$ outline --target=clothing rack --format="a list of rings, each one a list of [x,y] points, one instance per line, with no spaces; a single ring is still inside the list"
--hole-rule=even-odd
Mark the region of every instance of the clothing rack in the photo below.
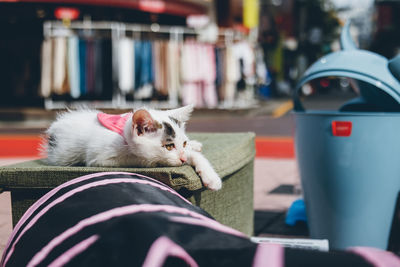
[[[94,22],[90,20],[85,20],[81,21],[73,21],[66,25],[61,21],[48,21],[44,22],[44,37],[68,36],[68,34],[71,34],[70,30],[85,30],[89,31],[94,30],[108,30],[117,35],[112,35],[117,38],[125,36],[125,32],[150,33],[158,33],[169,34],[171,38],[176,38],[177,36],[190,35],[196,35],[198,34],[195,29],[179,26],[169,26],[161,25],[154,23],[150,25],[144,24],[137,24],[116,22],[102,21],[98,21]]]
[[[110,40],[112,44],[122,38],[133,35],[133,39],[141,39],[141,36],[137,37],[133,34],[140,33],[161,34],[168,35],[170,41],[183,41],[185,36],[196,36],[200,33],[194,29],[180,26],[167,26],[154,23],[149,25],[106,21],[93,21],[86,18],[82,21],[72,21],[66,24],[61,21],[48,21],[44,22],[43,31],[45,39],[56,37],[67,37],[76,36],[76,31],[81,29],[82,36],[94,36],[94,31],[103,31]],[[76,100],[70,101],[54,100],[50,97],[44,99],[45,109],[62,109],[66,107],[75,108],[83,106],[87,107],[111,109],[115,108],[130,109],[146,105],[150,107],[166,109],[179,107],[178,94],[168,94],[168,100],[159,100],[149,101],[137,100],[129,101],[121,90],[110,88],[112,91],[112,100]],[[237,36],[233,29],[219,30],[219,36],[223,38],[226,44],[230,44],[234,42]],[[234,108],[245,108],[256,105],[256,101],[250,103],[238,102]],[[221,102],[216,108],[220,108],[224,109],[233,107],[232,104],[227,105]]]

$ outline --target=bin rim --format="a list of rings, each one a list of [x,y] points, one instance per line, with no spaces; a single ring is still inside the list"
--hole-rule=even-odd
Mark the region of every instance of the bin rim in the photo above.
[[[347,22],[341,33],[341,42],[343,50],[327,54],[314,63],[307,69],[302,78],[297,84],[293,93],[294,110],[299,111],[304,110],[299,94],[300,89],[307,83],[318,78],[329,77],[345,77],[365,82],[373,86],[368,90],[374,90],[378,94],[386,93],[400,105],[400,83],[389,68],[390,66],[388,59],[378,54],[365,50],[357,49],[351,38],[349,31],[350,22]]]

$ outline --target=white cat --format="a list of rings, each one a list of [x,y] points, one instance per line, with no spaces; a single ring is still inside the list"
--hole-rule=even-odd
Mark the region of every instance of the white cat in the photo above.
[[[85,110],[69,111],[59,115],[46,132],[48,139],[42,146],[42,155],[47,157],[47,164],[67,166],[76,165],[122,167],[145,167],[168,166],[180,166],[185,163],[193,166],[202,179],[204,185],[213,190],[219,190],[222,185],[221,180],[207,159],[200,152],[203,144],[193,140],[189,140],[185,133],[185,124],[193,110],[193,106],[189,105],[181,108],[165,111],[142,108],[130,113],[118,115],[110,115],[94,110]]]

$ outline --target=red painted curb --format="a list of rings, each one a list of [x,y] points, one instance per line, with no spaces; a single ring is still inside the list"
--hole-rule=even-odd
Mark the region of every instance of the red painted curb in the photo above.
[[[40,136],[36,135],[0,135],[0,158],[23,157],[38,157],[39,155],[38,151],[40,144],[41,140]]]
[[[41,138],[37,135],[0,135],[0,158],[25,157],[39,157],[38,149],[40,146]],[[256,157],[277,158],[294,158],[295,155],[294,150],[294,142],[292,137],[256,137],[255,145],[256,147]]]
[[[293,138],[289,137],[256,137],[256,157],[261,158],[259,157],[274,158],[294,158],[295,156],[294,143]]]

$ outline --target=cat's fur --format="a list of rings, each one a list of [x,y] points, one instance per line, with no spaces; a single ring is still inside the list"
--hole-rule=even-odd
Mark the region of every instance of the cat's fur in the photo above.
[[[69,111],[59,115],[46,132],[47,140],[42,146],[42,154],[47,157],[48,164],[66,166],[76,165],[122,167],[145,167],[168,166],[180,166],[185,163],[192,165],[200,176],[204,185],[213,190],[219,190],[222,185],[221,180],[209,162],[201,153],[202,144],[193,140],[189,140],[185,133],[185,124],[194,108],[190,106],[165,111],[143,108],[134,111],[127,120],[121,135],[106,128],[100,124],[97,118],[98,110],[85,110]]]

